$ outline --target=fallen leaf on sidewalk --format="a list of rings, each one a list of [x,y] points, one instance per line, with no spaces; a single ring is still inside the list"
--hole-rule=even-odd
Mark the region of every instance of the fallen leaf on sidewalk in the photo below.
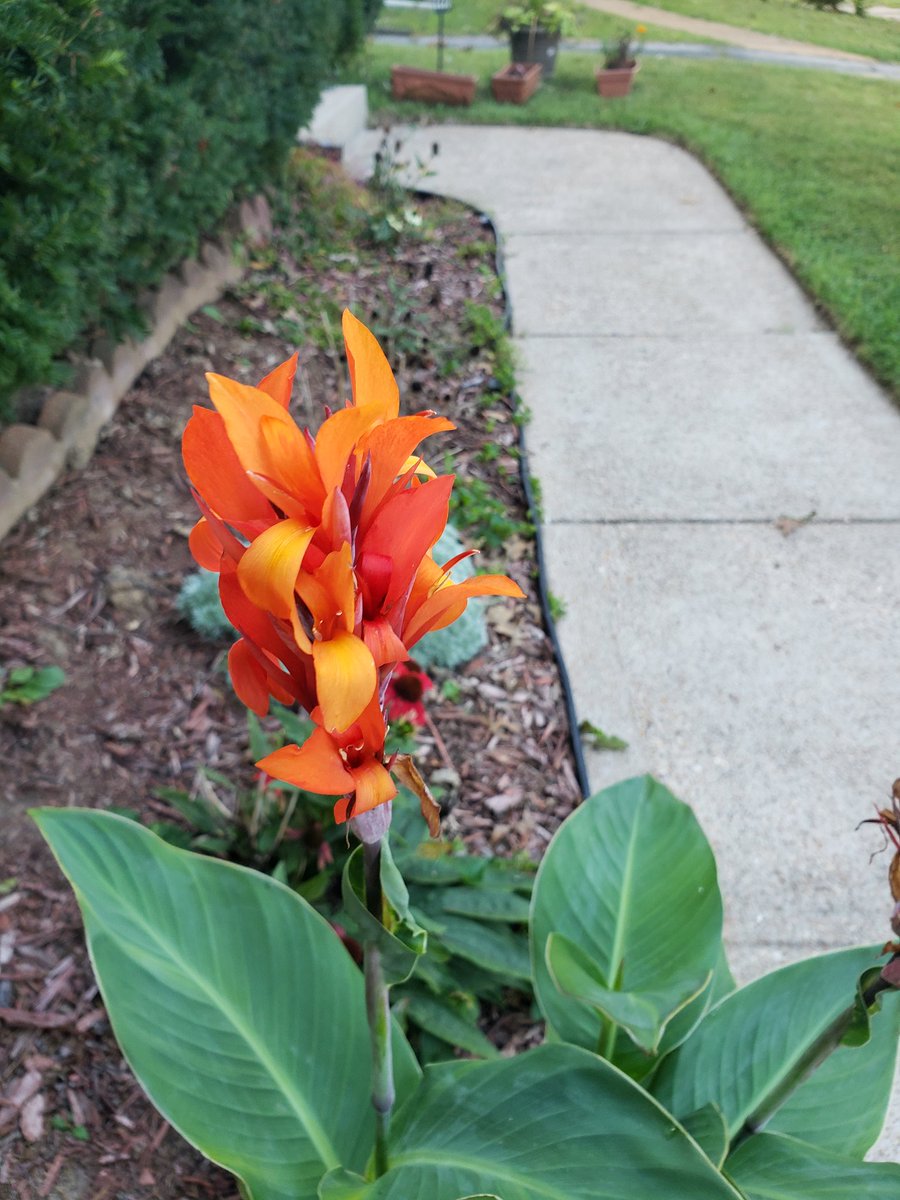
[[[816,516],[816,510],[812,510],[806,516],[799,518],[795,518],[785,515],[781,515],[774,523],[775,527],[786,537],[790,536],[799,528],[811,522]]]
[[[602,730],[587,720],[583,720],[579,725],[579,732],[588,740],[591,747],[597,750],[623,751],[628,748],[628,742],[616,736],[607,734]]]

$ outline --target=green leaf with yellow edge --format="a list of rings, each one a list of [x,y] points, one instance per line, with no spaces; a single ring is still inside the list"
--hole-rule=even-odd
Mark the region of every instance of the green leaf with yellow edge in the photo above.
[[[364,1170],[375,1142],[368,1065],[370,1054],[362,975],[330,925],[288,888],[256,872],[170,847],[146,829],[122,817],[90,810],[42,809],[33,815],[74,889],[84,918],[90,955],[116,1038],[135,1075],[160,1112],[197,1150],[241,1179],[251,1200],[312,1200],[323,1173],[336,1166]],[[405,1099],[417,1085],[419,1069],[403,1034],[395,1028],[395,1074],[399,1095]]]

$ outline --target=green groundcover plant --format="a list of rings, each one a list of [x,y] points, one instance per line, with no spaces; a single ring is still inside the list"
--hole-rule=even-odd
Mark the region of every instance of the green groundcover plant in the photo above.
[[[390,819],[399,781],[416,794],[432,834],[437,834],[437,808],[407,755],[386,753],[382,700],[393,673],[418,637],[457,616],[472,593],[518,594],[503,576],[478,575],[456,584],[430,554],[447,519],[449,485],[414,452],[421,439],[447,426],[431,413],[399,418],[391,371],[371,335],[348,315],[344,323],[354,401],[307,438],[286,413],[294,367],[286,363],[254,389],[211,376],[215,413],[197,409],[185,441],[185,459],[203,515],[190,540],[199,563],[219,571],[223,605],[241,636],[231,653],[231,679],[244,703],[262,713],[273,696],[306,709],[314,728],[302,745],[280,747],[257,764],[272,777],[335,799],[335,814],[357,841],[342,870],[342,911],[364,948],[361,971],[332,926],[296,891],[258,872],[175,848],[123,816],[93,810],[42,809],[34,817],[78,895],[93,963],[115,1034],[136,1076],[164,1117],[204,1154],[233,1173],[248,1200],[722,1200],[832,1200],[837,1197],[897,1200],[900,1166],[863,1161],[881,1128],[894,1070],[900,1019],[900,946],[868,946],[815,956],[736,989],[722,947],[722,903],[712,851],[691,810],[650,776],[627,780],[585,801],[557,830],[535,879],[528,912],[531,983],[547,1029],[546,1044],[513,1057],[438,1062],[421,1068],[391,1009],[391,990],[410,979],[441,921],[418,921],[403,874],[411,860]],[[492,901],[501,913],[513,893],[498,887]],[[898,813],[879,817],[894,840]]]

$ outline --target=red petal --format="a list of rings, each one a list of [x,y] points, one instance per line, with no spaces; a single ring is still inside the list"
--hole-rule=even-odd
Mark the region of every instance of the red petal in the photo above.
[[[453,477],[445,476],[428,482],[419,487],[406,490],[391,498],[380,508],[363,540],[361,554],[384,554],[392,560],[391,581],[385,599],[385,608],[389,606],[407,590],[423,559],[439,538],[447,522]]]
[[[188,540],[189,548],[194,559],[200,567],[216,572],[219,570],[222,556],[222,547],[212,530],[206,518],[201,517],[192,529]]]
[[[266,674],[251,652],[245,639],[240,639],[231,647],[228,657],[229,670],[235,693],[244,704],[260,717],[266,716],[269,709],[269,691]]]

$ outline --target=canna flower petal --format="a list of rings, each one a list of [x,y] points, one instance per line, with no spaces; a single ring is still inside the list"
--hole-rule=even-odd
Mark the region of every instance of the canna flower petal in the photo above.
[[[207,374],[210,396],[224,423],[228,438],[243,469],[256,480],[268,480],[285,493],[298,499],[312,516],[318,516],[325,494],[312,450],[303,434],[283,407],[266,392],[214,374]]]
[[[354,406],[374,404],[378,406],[381,421],[398,417],[399,407],[399,391],[391,368],[378,342],[370,330],[346,308],[342,317],[342,329],[347,356]]]
[[[255,764],[258,768],[274,778],[317,794],[328,795],[339,795],[352,790],[354,786],[353,776],[346,767],[338,747],[328,733],[318,726],[301,746],[289,745],[274,751]]]
[[[356,767],[351,769],[355,790],[350,815],[355,816],[368,811],[394,798],[397,794],[397,787],[388,771],[382,763],[373,758]]]
[[[228,665],[234,691],[243,704],[262,718],[268,713],[270,694],[266,672],[251,652],[248,644],[244,639],[240,639],[231,647],[228,657]]]
[[[402,634],[405,644],[410,648],[426,633],[443,628],[458,618],[464,610],[469,599],[475,596],[493,595],[521,599],[525,597],[523,591],[513,580],[501,575],[477,575],[456,584],[448,583],[437,588],[408,618]]]
[[[391,560],[391,574],[384,601],[386,609],[406,592],[415,575],[420,563],[440,537],[446,524],[449,511],[449,499],[454,476],[444,476],[400,492],[385,502],[378,511],[363,538],[360,550],[360,563],[370,556],[383,556]]]
[[[357,457],[363,460],[367,454],[371,459],[371,474],[361,521],[364,528],[396,478],[410,471],[434,477],[434,472],[412,453],[422,440],[436,433],[450,431],[455,428],[452,422],[429,413],[403,417],[376,426],[362,438],[357,447]]]
[[[260,381],[258,388],[269,395],[286,410],[289,406],[299,358],[299,354],[295,352],[290,358],[275,368]]]
[[[200,567],[215,572],[219,570],[222,557],[222,547],[206,518],[201,516],[192,529],[188,539],[189,548],[194,559]]]
[[[182,444],[182,454],[187,474],[196,489],[215,513],[226,521],[236,524],[247,521],[262,520],[271,521],[274,515],[270,504],[248,478],[229,438],[224,421],[219,414],[208,409],[194,407],[193,414],[185,428]]]
[[[359,440],[382,419],[378,405],[364,405],[357,407],[349,407],[334,413],[325,420],[319,430],[315,440],[315,457],[324,487],[329,492],[343,483],[347,465]]]
[[[379,617],[372,620],[364,620],[362,626],[362,636],[373,657],[376,666],[380,667],[406,661],[408,654],[405,646],[386,617]]]
[[[327,641],[314,641],[312,650],[315,667],[316,689],[324,726],[329,730],[343,732],[359,718],[373,697],[377,684],[377,671],[371,652],[362,640],[351,633],[341,631]]]
[[[244,553],[238,566],[238,578],[245,594],[257,606],[279,617],[288,618],[294,605],[294,591],[302,560],[316,530],[291,518],[271,526],[257,537]]]

